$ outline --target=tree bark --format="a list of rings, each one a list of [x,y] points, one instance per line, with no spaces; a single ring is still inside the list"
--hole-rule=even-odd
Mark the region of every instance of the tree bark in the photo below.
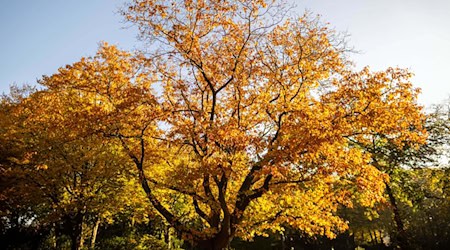
[[[219,233],[216,237],[198,243],[197,247],[201,249],[208,250],[221,250],[226,249],[228,248],[231,241],[234,237],[230,235],[221,234]]]
[[[82,236],[83,224],[84,214],[81,212],[77,212],[75,216],[71,219],[71,236],[70,234],[71,240],[71,250],[78,250],[82,248],[83,241]]]
[[[78,249],[82,249],[84,246],[85,236],[86,232],[85,231],[86,227],[84,221],[82,221],[81,225],[81,229],[80,229],[81,231],[79,239],[80,238],[78,245]]]
[[[91,250],[95,249],[95,244],[98,231],[98,230],[100,223],[100,218],[97,218],[93,229],[91,238],[90,247]]]
[[[402,221],[397,202],[394,196],[391,188],[387,182],[386,184],[386,191],[388,195],[390,202],[391,207],[394,215],[394,220],[396,225],[398,236],[398,244],[401,249],[406,250],[410,249],[408,242],[408,241],[404,227],[403,221]]]
[[[63,232],[64,228],[64,224],[61,224],[59,221],[58,223],[54,223],[55,229],[55,238],[54,249],[58,250],[61,249],[63,244],[62,239]]]
[[[372,230],[369,229],[368,231],[371,241],[372,246],[374,243],[374,239],[372,234]]]

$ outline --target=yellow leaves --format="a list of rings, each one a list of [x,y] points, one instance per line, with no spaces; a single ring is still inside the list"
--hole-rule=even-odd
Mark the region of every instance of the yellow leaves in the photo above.
[[[95,198],[90,208],[102,213],[103,218],[110,218],[124,207],[135,204],[137,213],[147,210],[138,181],[130,182],[128,178],[137,174],[127,168],[134,164],[148,179],[147,195],[162,215],[165,207],[173,216],[168,216],[168,223],[194,225],[192,239],[211,237],[220,230],[226,217],[231,216],[236,229],[243,238],[266,234],[268,230],[283,231],[283,225],[288,225],[309,234],[319,234],[331,237],[347,228],[347,223],[335,214],[339,205],[352,206],[356,201],[368,207],[383,199],[383,190],[387,177],[374,167],[366,146],[392,143],[399,148],[423,143],[426,137],[422,127],[423,116],[416,102],[417,94],[409,82],[410,73],[399,68],[373,73],[367,68],[359,72],[350,71],[342,47],[333,32],[306,15],[298,20],[288,19],[275,26],[267,26],[266,8],[273,7],[265,1],[155,1],[133,0],[125,16],[138,25],[144,37],[156,43],[151,48],[160,48],[147,54],[132,54],[105,43],[101,45],[96,55],[59,69],[53,76],[45,77],[40,82],[47,88],[29,97],[19,113],[25,117],[19,132],[11,130],[11,134],[28,134],[34,141],[29,144],[38,149],[36,167],[49,174],[70,176],[76,181],[59,183],[65,204],[76,204],[87,197]],[[118,200],[112,194],[115,189],[108,184],[120,185],[124,195]],[[102,211],[100,203],[122,204],[117,210],[112,206]],[[97,196],[94,189],[103,185],[108,187]]]
[[[360,189],[359,196],[359,203],[364,206],[368,207],[372,207],[378,202],[384,201],[385,197],[384,196],[385,183],[389,180],[387,175],[382,173],[374,167],[370,165],[363,167],[357,175],[356,180],[357,187]]]
[[[80,77],[82,73],[81,71],[77,70],[76,69],[73,73],[73,75],[77,78],[75,79],[80,79]]]
[[[290,186],[290,188],[275,192],[268,192],[264,199],[254,202],[249,210],[244,223],[243,235],[246,235],[244,230],[251,230],[250,235],[244,237],[252,237],[255,235],[263,235],[268,231],[283,231],[283,225],[287,224],[306,233],[311,235],[318,234],[333,238],[339,232],[344,230],[348,227],[345,221],[341,220],[335,213],[337,208],[338,203],[332,198],[335,196],[331,190],[327,188],[324,184],[319,181],[316,183],[311,183],[311,189],[307,190],[299,189],[294,186]]]
[[[368,68],[356,73],[344,71],[348,63],[341,53],[342,48],[335,44],[335,34],[316,19],[305,16],[297,20],[289,19],[272,29],[263,29],[262,20],[257,20],[257,9],[266,8],[266,1],[253,1],[243,8],[244,13],[256,18],[239,19],[232,7],[226,11],[214,3],[204,4],[202,0],[196,7],[192,1],[183,1],[188,14],[184,16],[174,9],[181,8],[176,2],[172,6],[157,0],[155,4],[167,7],[164,11],[155,7],[155,13],[144,9],[134,9],[131,13],[134,22],[152,33],[162,44],[163,53],[158,52],[158,69],[164,89],[162,105],[168,112],[166,122],[170,124],[166,134],[177,148],[183,149],[183,153],[197,156],[187,158],[183,164],[153,168],[166,185],[170,183],[205,195],[202,184],[204,174],[212,179],[227,176],[229,184],[226,195],[226,207],[233,210],[239,188],[252,165],[262,159],[268,159],[255,175],[259,179],[251,185],[255,189],[262,186],[266,175],[272,176],[273,183],[294,181],[303,178],[313,183],[295,188],[288,185],[270,186],[270,191],[252,204],[251,212],[244,211],[246,222],[238,228],[243,235],[264,234],[265,230],[282,230],[281,224],[285,222],[310,234],[320,233],[333,237],[335,232],[346,229],[346,223],[333,214],[339,204],[352,206],[356,196],[361,203],[370,206],[382,199],[384,176],[370,165],[370,157],[357,143],[370,143],[375,133],[396,139],[400,146],[404,139],[416,142],[420,135],[407,129],[420,115],[414,101],[416,97],[409,84],[403,80],[410,76],[399,69],[372,74]],[[213,197],[217,197],[219,192],[217,185],[211,182]],[[212,207],[204,203],[202,208],[211,212]],[[230,5],[239,6],[242,2],[230,1]],[[149,15],[151,21],[143,20],[142,14]],[[244,194],[251,195],[251,189]],[[261,220],[259,224],[252,219]]]
[[[413,89],[409,81],[410,73],[404,70],[390,68],[383,72],[379,72],[371,73],[368,68],[364,68],[361,72],[345,72],[345,78],[340,81],[334,81],[337,89],[329,94],[323,97],[323,101],[327,103],[336,103],[336,116],[338,124],[344,125],[348,130],[347,134],[352,135],[352,139],[363,144],[370,144],[375,135],[383,135],[385,139],[401,147],[408,145],[413,146],[424,142],[426,135],[422,128],[424,116],[421,112],[421,108],[416,102],[418,90]]]

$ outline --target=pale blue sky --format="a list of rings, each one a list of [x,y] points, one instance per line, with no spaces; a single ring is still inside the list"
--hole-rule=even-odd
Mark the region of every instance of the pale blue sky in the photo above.
[[[10,84],[15,83],[19,84],[26,83],[32,84],[43,75],[54,74],[59,67],[78,61],[82,56],[94,55],[101,40],[116,44],[125,49],[131,49],[137,44],[136,33],[134,29],[122,29],[127,25],[122,22],[122,17],[117,13],[118,7],[123,5],[124,0],[0,0],[0,92],[8,90]]]
[[[426,105],[442,102],[450,96],[450,79],[448,74],[450,70],[450,0],[303,0],[297,2],[300,8],[305,6],[314,12],[321,14],[323,18],[331,23],[337,30],[346,31],[351,35],[350,44],[363,53],[352,56],[358,67],[368,65],[375,70],[380,70],[390,66],[408,68],[415,73],[413,84],[423,90],[419,98],[419,102]]]
[[[346,31],[351,35],[349,44],[362,53],[351,55],[358,67],[370,65],[372,69],[377,70],[392,66],[409,67],[416,75],[413,80],[415,86],[423,88],[419,101],[426,105],[439,102],[448,97],[450,93],[450,79],[446,76],[450,69],[450,1],[442,0],[301,0],[296,2],[300,14],[306,8],[317,14],[321,14],[324,21],[330,22],[332,27],[340,31]],[[0,0],[0,92],[7,91],[10,84],[34,83],[43,75],[53,74],[60,67],[77,61],[80,57],[94,54],[100,41],[106,41],[125,49],[131,49],[135,46],[140,46],[134,29],[123,29],[122,17],[115,13],[125,0],[5,0]]]

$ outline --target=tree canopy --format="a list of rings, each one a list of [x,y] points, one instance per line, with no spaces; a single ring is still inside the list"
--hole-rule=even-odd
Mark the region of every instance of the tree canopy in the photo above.
[[[94,178],[86,192],[98,194],[94,189],[103,183],[114,186],[111,177],[118,181],[135,174],[151,206],[188,242],[204,249],[223,249],[236,236],[247,239],[290,227],[312,235],[332,237],[348,228],[348,222],[337,214],[338,207],[359,205],[369,207],[384,199],[385,184],[389,182],[389,174],[379,166],[373,147],[387,144],[396,149],[417,148],[426,141],[427,134],[423,127],[425,116],[417,102],[418,91],[410,82],[411,73],[403,69],[391,68],[375,73],[367,67],[357,72],[352,68],[345,40],[318,19],[308,14],[298,17],[291,15],[286,5],[277,1],[226,0],[222,1],[155,1],[133,0],[122,11],[124,17],[139,28],[141,38],[149,44],[146,51],[131,53],[105,43],[101,45],[97,54],[60,69],[56,74],[44,77],[39,83],[45,88],[23,99],[17,108],[20,115],[30,114],[34,119],[27,118],[15,130],[34,146],[23,155],[43,156],[33,163],[45,172],[60,175],[75,168],[74,179],[80,174]],[[90,197],[75,182],[64,186],[67,192]],[[117,192],[105,196],[128,196]],[[116,192],[109,189],[101,189],[106,192]],[[58,147],[54,139],[64,146]]]

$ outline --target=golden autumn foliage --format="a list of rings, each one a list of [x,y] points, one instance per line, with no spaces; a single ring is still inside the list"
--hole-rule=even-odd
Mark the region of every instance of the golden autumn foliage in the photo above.
[[[128,156],[128,163],[116,162],[120,165],[135,164],[140,183],[152,207],[188,241],[203,248],[223,249],[235,235],[246,239],[272,231],[283,231],[286,225],[312,235],[320,234],[331,237],[347,228],[347,223],[335,214],[339,206],[351,206],[356,202],[368,207],[383,199],[387,175],[374,166],[371,153],[366,151],[364,145],[385,140],[399,148],[424,143],[426,135],[422,128],[423,115],[416,101],[418,92],[409,81],[411,74],[405,70],[390,68],[383,72],[371,72],[367,67],[358,72],[353,71],[345,54],[346,48],[335,32],[308,15],[296,18],[288,16],[284,6],[276,1],[227,0],[219,1],[188,0],[180,1],[155,1],[133,0],[123,11],[125,18],[138,26],[143,39],[151,42],[150,52],[131,54],[106,44],[101,46],[96,56],[82,59],[39,82],[47,89],[29,98],[40,98],[42,107],[36,109],[35,117],[52,121],[45,137],[85,138],[96,147],[114,147],[113,151]],[[94,159],[102,155],[96,151],[90,150]]]
[[[96,223],[112,222],[117,214],[126,212],[134,216],[138,211],[147,210],[147,215],[153,213],[144,201],[145,197],[134,177],[135,172],[129,162],[127,155],[123,153],[120,146],[110,143],[102,136],[87,132],[81,118],[77,120],[75,111],[79,108],[79,92],[67,91],[34,90],[15,100],[3,99],[1,105],[2,111],[0,115],[3,127],[0,131],[2,140],[0,167],[3,183],[7,188],[1,190],[2,216],[27,211],[31,213],[30,218],[23,218],[31,223],[46,227],[53,224],[56,231],[68,230],[75,244],[80,244],[82,236],[89,227]],[[138,219],[142,219],[142,212],[139,212]]]

